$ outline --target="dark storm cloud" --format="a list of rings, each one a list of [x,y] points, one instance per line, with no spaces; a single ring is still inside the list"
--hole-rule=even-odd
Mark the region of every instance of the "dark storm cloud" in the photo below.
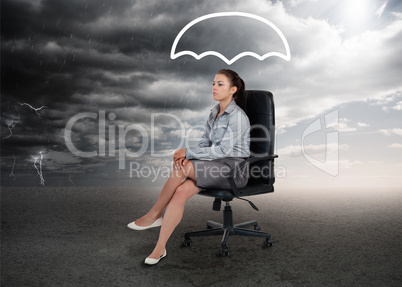
[[[43,1],[35,8],[27,2],[15,1],[4,1],[2,11],[10,11],[10,13],[4,13],[2,33],[2,67],[3,93],[21,101],[29,101],[33,104],[42,104],[50,101],[55,104],[59,102],[68,103],[74,95],[86,95],[97,92],[104,93],[106,98],[109,93],[127,94],[130,90],[128,105],[139,105],[139,101],[135,99],[146,87],[168,71],[172,81],[177,78],[176,74],[189,75],[168,65],[170,48],[174,36],[187,20],[181,19],[179,11],[186,11],[186,5],[165,1],[152,4],[145,1],[130,2],[126,1],[90,1],[85,4],[80,1]],[[128,78],[119,77],[109,78],[104,73],[124,74],[135,71],[140,72]],[[142,101],[149,108],[154,101]],[[169,97],[169,91],[164,91],[166,96]],[[156,105],[160,107],[161,103],[156,100]]]
[[[102,158],[80,158],[77,162],[67,148],[64,130],[69,119],[78,113],[84,112],[99,115],[100,111],[115,112],[116,120],[107,124],[127,126],[133,123],[142,124],[150,130],[150,111],[187,108],[193,106],[188,94],[189,84],[184,91],[175,83],[180,77],[189,79],[188,73],[168,66],[171,41],[187,19],[176,13],[187,10],[186,5],[164,1],[156,4],[149,1],[45,1],[2,1],[2,41],[1,46],[2,64],[2,161],[3,179],[11,180],[7,175],[13,170],[19,179],[35,175],[33,159],[43,154],[44,173],[51,179],[58,173],[89,173],[99,175],[97,171],[109,161],[114,161],[113,168],[117,167],[116,159]],[[82,151],[97,151],[99,144],[98,119],[82,119],[73,126],[72,140],[76,148]],[[126,147],[131,151],[138,149],[136,139],[138,132],[133,131],[128,134]],[[34,108],[47,106],[37,112],[20,103],[28,103]],[[185,93],[186,100],[175,103],[174,99]],[[106,136],[106,146],[110,142]]]

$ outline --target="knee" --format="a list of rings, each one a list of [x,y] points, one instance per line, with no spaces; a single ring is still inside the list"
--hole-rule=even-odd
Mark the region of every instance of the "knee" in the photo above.
[[[173,169],[171,173],[170,177],[175,178],[185,178],[186,176],[183,170],[184,169],[178,169],[180,170]]]
[[[173,196],[172,201],[177,202],[185,203],[187,199],[187,194],[188,194],[187,190],[186,185],[183,184],[177,187]]]

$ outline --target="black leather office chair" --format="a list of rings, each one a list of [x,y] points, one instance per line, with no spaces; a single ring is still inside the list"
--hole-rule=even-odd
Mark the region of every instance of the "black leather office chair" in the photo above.
[[[241,197],[273,192],[275,179],[274,172],[274,159],[279,156],[274,154],[275,134],[275,112],[272,92],[264,91],[247,91],[246,104],[246,112],[249,118],[251,127],[251,145],[250,143],[251,156],[237,168],[231,171],[228,180],[232,189],[203,189],[197,194],[216,198],[214,199],[213,210],[220,211],[222,199],[226,204],[223,213],[223,224],[208,220],[206,230],[185,233],[184,245],[188,246],[192,244],[191,237],[203,236],[222,235],[221,248],[221,255],[225,256],[229,254],[229,250],[227,244],[230,235],[237,235],[261,237],[265,237],[265,246],[272,246],[273,242],[269,233],[261,232],[257,221],[251,221],[238,224],[233,224],[233,217],[231,207],[229,203],[235,198],[246,200]],[[248,184],[242,188],[237,188],[232,175],[248,166],[249,176]],[[247,200],[255,210],[259,210],[251,201]],[[254,230],[246,229],[254,226]]]

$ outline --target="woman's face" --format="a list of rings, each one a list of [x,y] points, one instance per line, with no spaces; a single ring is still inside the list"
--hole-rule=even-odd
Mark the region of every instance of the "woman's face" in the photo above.
[[[236,92],[237,88],[233,86],[234,87],[231,87],[231,83],[228,77],[222,74],[216,74],[216,75],[212,84],[212,91],[214,100],[219,101],[231,100],[233,94]]]

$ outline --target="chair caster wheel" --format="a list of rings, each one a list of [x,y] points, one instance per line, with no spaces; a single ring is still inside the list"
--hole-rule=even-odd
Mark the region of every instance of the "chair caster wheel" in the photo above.
[[[222,245],[221,248],[220,254],[223,256],[228,256],[229,254],[229,248],[225,246],[227,245]]]
[[[254,230],[259,231],[261,230],[260,226],[256,225],[254,226]]]
[[[189,238],[185,238],[183,244],[185,246],[191,246],[192,242],[193,241]]]
[[[265,243],[266,248],[267,247],[271,247],[273,244],[274,243],[273,240],[272,240],[268,238],[266,238]]]

